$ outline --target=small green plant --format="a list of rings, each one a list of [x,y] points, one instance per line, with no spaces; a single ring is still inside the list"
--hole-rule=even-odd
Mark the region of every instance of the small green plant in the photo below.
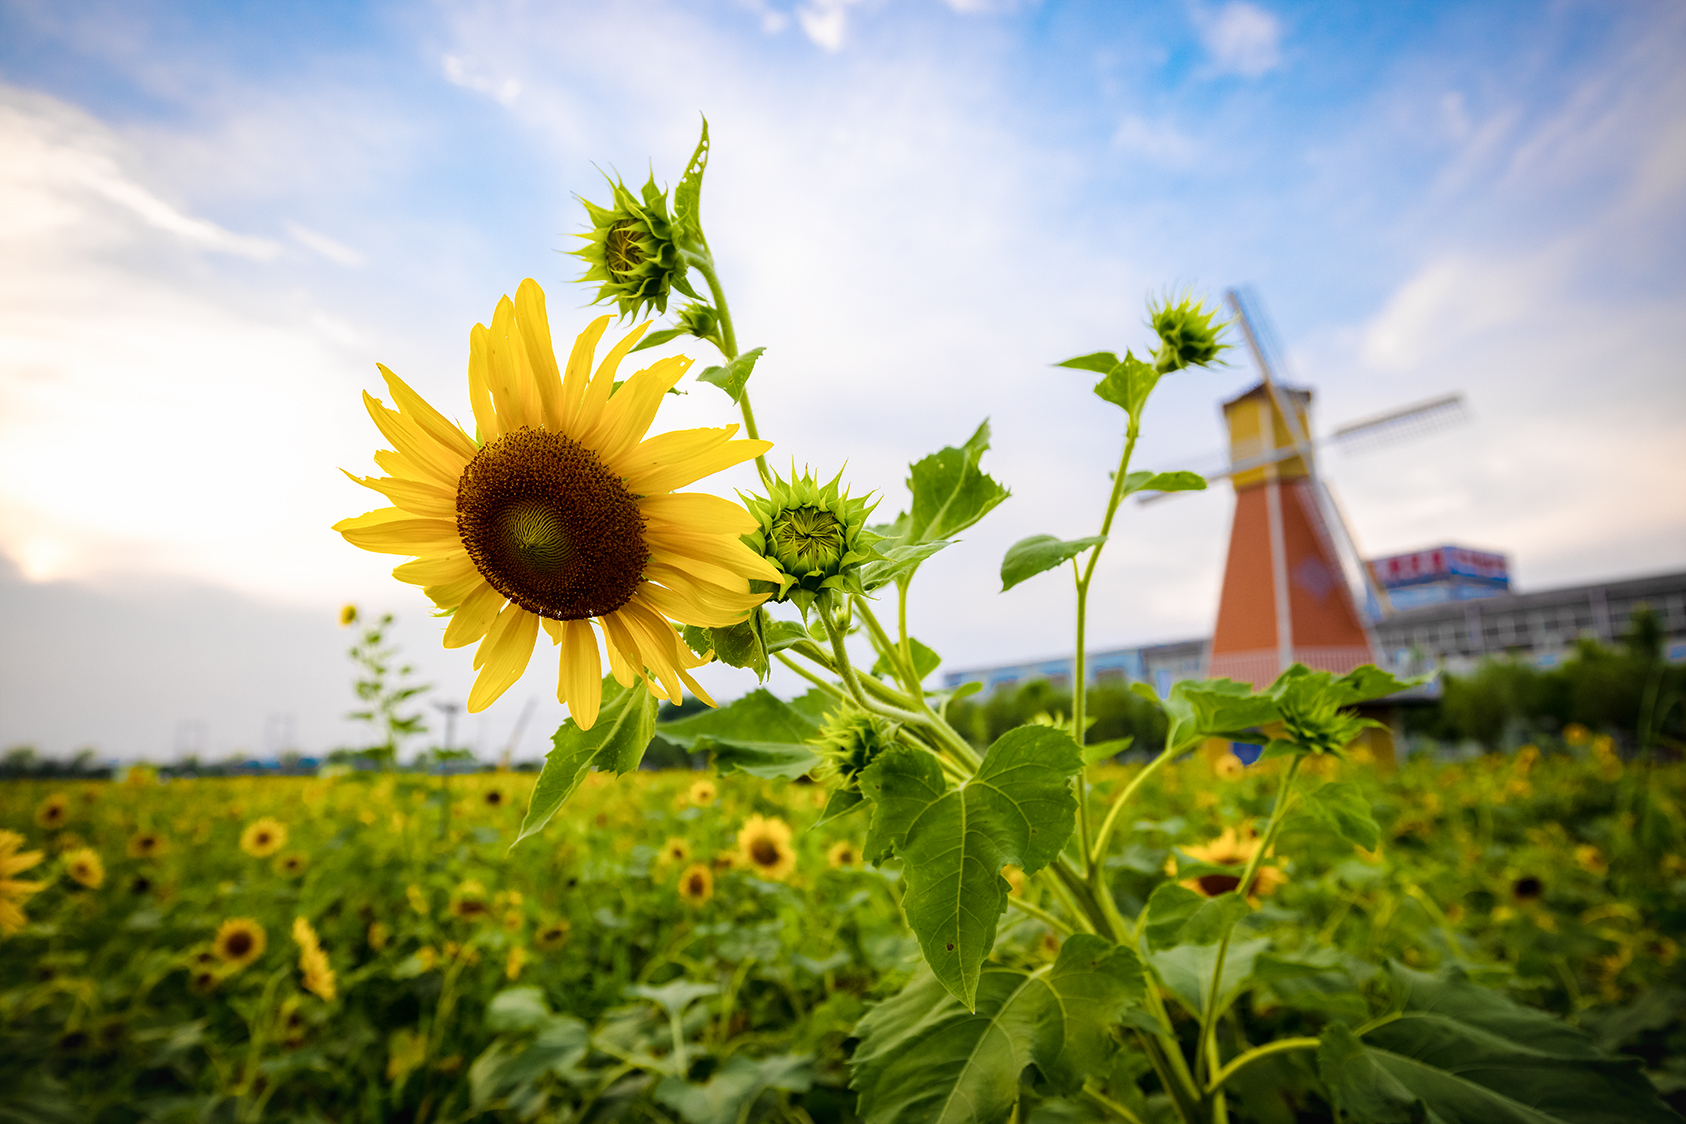
[[[411,710],[412,701],[432,689],[429,685],[414,683],[412,665],[396,662],[400,650],[386,638],[395,618],[387,613],[361,629],[348,654],[358,670],[353,689],[364,707],[348,713],[347,718],[368,724],[371,743],[355,752],[355,756],[374,762],[383,768],[390,768],[395,764],[406,741],[428,731],[421,709]],[[361,622],[354,607],[348,606],[342,612],[342,622],[354,628]]]

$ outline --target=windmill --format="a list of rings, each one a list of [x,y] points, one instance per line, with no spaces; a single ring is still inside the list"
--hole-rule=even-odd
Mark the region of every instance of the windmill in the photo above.
[[[1294,662],[1339,673],[1380,660],[1368,622],[1389,612],[1388,602],[1363,559],[1342,510],[1319,467],[1318,452],[1331,447],[1357,453],[1439,431],[1468,419],[1462,395],[1450,394],[1340,426],[1321,442],[1310,438],[1311,389],[1281,383],[1282,356],[1255,292],[1232,288],[1225,297],[1261,377],[1261,382],[1222,404],[1229,437],[1227,464],[1203,475],[1210,482],[1228,478],[1235,488],[1236,502],[1218,614],[1208,658],[1207,675],[1264,685]]]

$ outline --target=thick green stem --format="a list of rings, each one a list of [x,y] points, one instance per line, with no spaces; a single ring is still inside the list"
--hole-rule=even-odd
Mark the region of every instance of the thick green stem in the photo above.
[[[875,648],[889,664],[898,681],[911,698],[918,699],[922,697],[923,691],[913,664],[905,658],[902,648],[891,640],[871,610],[867,599],[855,595],[852,600],[855,609],[866,624],[873,639]]]
[[[1233,925],[1221,938],[1215,955],[1211,988],[1202,1016],[1196,1053],[1196,1078],[1207,1071],[1207,1051],[1214,1035],[1222,989],[1222,975],[1233,934]],[[1296,775],[1304,760],[1303,755],[1296,755],[1285,774],[1265,833],[1245,868],[1234,892],[1245,896],[1250,888],[1262,859],[1270,850],[1288,802]]]
[[[705,245],[703,253],[687,255],[689,262],[706,280],[719,319],[721,352],[729,362],[738,357],[738,347],[733,323],[723,287],[718,278],[711,255]],[[740,389],[738,399],[746,436],[751,439],[760,440],[747,385]],[[764,487],[771,489],[772,477],[764,457],[759,455],[754,459]]]
[[[1070,936],[1074,930],[1071,925],[1050,913],[1015,896],[1009,896],[1008,905],[1043,923],[1063,936]]]

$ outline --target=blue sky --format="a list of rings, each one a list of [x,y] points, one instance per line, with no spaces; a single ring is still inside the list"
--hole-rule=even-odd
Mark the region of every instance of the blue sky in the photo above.
[[[559,336],[593,317],[564,256],[606,169],[675,180],[706,111],[715,141],[703,212],[745,343],[769,347],[755,384],[758,416],[778,451],[900,503],[904,464],[993,420],[992,468],[1016,496],[927,570],[913,628],[957,666],[1069,651],[1070,590],[1052,578],[997,594],[1003,550],[1027,533],[1091,534],[1119,443],[1118,418],[1051,360],[1144,343],[1143,300],[1167,287],[1258,286],[1299,379],[1317,388],[1317,428],[1452,389],[1469,396],[1472,426],[1328,467],[1372,554],[1450,541],[1505,551],[1528,589],[1686,565],[1682,353],[1686,335],[1686,16],[1676,4],[987,3],[982,0],[726,0],[710,4],[0,4],[0,466],[0,603],[15,626],[0,641],[0,742],[168,756],[183,720],[203,722],[210,753],[260,747],[266,715],[290,714],[307,749],[342,741],[347,676],[330,613],[347,598],[400,614],[407,649],[447,698],[467,692],[469,656],[441,651],[421,598],[325,528],[368,504],[334,469],[366,470],[376,437],[356,401],[382,361],[460,415],[467,330],[526,275],[546,285]],[[1098,646],[1200,635],[1213,615],[1231,500],[1218,492],[1129,513],[1104,562],[1090,635]],[[1219,448],[1216,403],[1255,378],[1244,359],[1226,371],[1177,376],[1152,406],[1139,463],[1171,468]],[[466,732],[500,742],[528,697],[541,700],[529,752],[560,713],[538,659],[525,680]],[[701,385],[657,421],[670,428],[731,420],[724,397]],[[713,684],[728,695],[745,685],[722,669]]]

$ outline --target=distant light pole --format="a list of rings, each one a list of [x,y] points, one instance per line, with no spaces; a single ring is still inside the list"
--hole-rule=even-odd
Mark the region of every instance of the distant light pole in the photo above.
[[[441,824],[440,837],[442,842],[447,839],[450,808],[449,779],[449,765],[452,755],[452,747],[456,717],[461,709],[461,704],[454,702],[437,702],[433,704],[445,717],[445,734],[444,743],[437,755],[441,770]]]

